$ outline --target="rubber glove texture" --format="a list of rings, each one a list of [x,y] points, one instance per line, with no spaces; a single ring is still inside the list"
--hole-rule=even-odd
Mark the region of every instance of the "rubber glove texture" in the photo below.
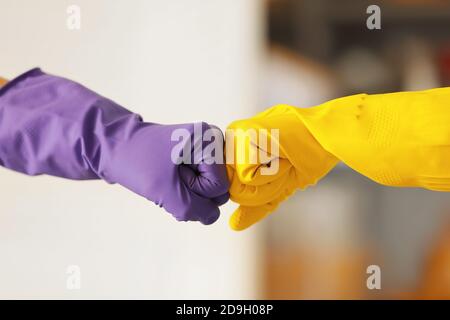
[[[164,208],[180,221],[199,221],[204,224],[211,224],[218,219],[220,212],[218,207],[228,200],[228,189],[229,185],[224,164],[212,163],[201,154],[196,164],[175,163],[172,158],[172,152],[181,142],[172,138],[173,131],[180,128],[189,133],[191,160],[199,156],[194,147],[200,144],[202,148],[206,146],[201,136],[195,135],[195,130],[202,132],[212,128],[208,123],[168,125],[143,122],[140,116],[73,81],[44,73],[39,69],[33,69],[13,80],[0,89],[0,165],[10,169],[30,175],[46,174],[75,180],[102,179],[109,183],[117,183],[142,196]]]
[[[336,99],[315,107],[307,108],[300,108],[284,105],[278,105],[249,119],[232,122],[229,129],[268,128],[279,128],[280,167],[276,175],[262,176],[261,170],[266,164],[239,163],[235,161],[227,167],[231,181],[231,199],[239,203],[239,207],[230,219],[230,226],[236,230],[243,230],[275,210],[279,203],[299,188],[304,188],[315,183],[323,177],[338,161],[342,161],[358,172],[383,185],[402,187],[419,187],[439,191],[450,191],[450,88],[440,88],[424,91],[372,95],[362,94]],[[236,148],[233,157],[238,157],[243,148]]]

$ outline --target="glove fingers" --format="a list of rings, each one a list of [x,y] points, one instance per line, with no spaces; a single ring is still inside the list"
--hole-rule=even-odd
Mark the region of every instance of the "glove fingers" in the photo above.
[[[229,201],[230,196],[229,192],[224,193],[224,194],[217,197],[212,198],[213,201],[219,206],[223,205],[224,204]]]
[[[261,126],[257,121],[242,120],[231,123],[227,132],[227,147],[226,149],[227,163],[233,166],[239,178],[243,183],[251,185],[261,185],[277,179],[278,176],[283,174],[291,165],[287,159],[287,157],[279,144],[279,132],[276,136],[267,131],[269,127]]]
[[[237,175],[240,181],[245,184],[257,186],[266,184],[272,182],[276,180],[287,172],[293,165],[286,159],[282,158],[275,158],[267,164],[251,164],[247,163],[241,164],[237,163],[234,167]]]
[[[202,224],[207,225],[213,224],[215,222],[219,219],[220,215],[220,211],[218,207],[214,204],[212,204],[213,206],[207,215],[201,215],[199,216],[199,220]]]
[[[228,192],[229,184],[226,171],[225,166],[220,164],[208,164],[202,163],[195,166],[183,164],[179,166],[179,173],[182,181],[187,185],[190,190],[203,197],[208,198],[213,198],[221,196]]]
[[[253,207],[243,206],[239,206],[235,211],[231,217],[230,216],[229,224],[232,229],[236,231],[241,231],[249,227],[257,222],[261,220],[271,212],[263,205],[261,206]]]
[[[257,206],[239,206],[230,218],[229,224],[232,229],[236,231],[240,231],[245,229],[251,226],[264,218],[271,213],[275,211],[279,204],[292,194],[295,190],[295,188],[289,188],[284,190],[276,199],[265,204]]]
[[[200,163],[197,168],[199,174],[198,181],[199,179],[199,184],[202,188],[202,194],[208,197],[214,197],[222,195],[228,192],[229,186],[229,182],[227,177],[226,166],[223,164],[214,163],[210,164]]]
[[[218,219],[220,215],[220,211],[217,204],[213,201],[209,199],[204,198],[196,194],[191,192],[192,201],[187,213],[186,214],[187,220],[194,221],[200,221],[202,224],[207,225],[214,223]]]
[[[290,178],[289,171],[283,175],[276,180],[263,185],[254,186],[241,183],[237,177],[235,176],[231,183],[230,192],[232,196],[231,199],[241,205],[248,206],[257,206],[265,204],[274,200],[280,195],[291,181],[289,181]]]

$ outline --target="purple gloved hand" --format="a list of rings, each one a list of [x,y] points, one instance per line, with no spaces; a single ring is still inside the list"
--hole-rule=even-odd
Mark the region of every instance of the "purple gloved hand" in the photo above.
[[[75,82],[43,73],[40,69],[33,69],[13,80],[0,89],[0,165],[30,175],[47,174],[72,179],[102,179],[110,183],[118,183],[163,207],[179,221],[199,221],[204,224],[211,224],[217,220],[220,213],[218,207],[228,200],[228,181],[222,153],[223,143],[221,132],[205,123],[172,125],[165,125],[143,122],[139,116]],[[211,145],[210,141],[205,142],[202,133],[213,131],[212,140],[220,144],[220,152],[212,156],[201,151]],[[218,158],[222,157],[222,163],[210,163]],[[187,160],[191,159],[196,164],[189,164]],[[188,138],[180,141],[180,135]]]

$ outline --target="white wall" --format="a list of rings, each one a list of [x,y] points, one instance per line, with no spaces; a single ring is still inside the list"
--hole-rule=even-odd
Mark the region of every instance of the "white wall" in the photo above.
[[[205,120],[223,127],[235,118],[250,115],[256,102],[257,73],[262,34],[263,2],[258,0],[135,0],[131,1],[81,0],[66,1],[56,0],[0,0],[0,74],[9,79],[33,66],[40,66],[46,71],[75,79],[140,114],[148,121],[170,123]],[[43,176],[31,178],[0,168],[0,298],[257,298],[258,284],[258,227],[242,233],[231,232],[226,223],[234,205],[229,204],[222,210],[223,216],[215,225],[205,227],[195,223],[178,223],[163,210],[122,188],[101,182],[77,182]],[[70,31],[66,26],[66,9],[71,3],[81,7],[81,31]],[[81,290],[66,290],[66,267],[73,264],[81,266]]]

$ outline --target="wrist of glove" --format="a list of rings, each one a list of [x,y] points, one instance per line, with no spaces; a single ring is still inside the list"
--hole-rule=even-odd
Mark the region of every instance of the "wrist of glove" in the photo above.
[[[233,122],[228,129],[236,133],[234,139],[234,158],[231,165],[227,154],[228,173],[231,183],[230,189],[231,199],[241,205],[230,218],[230,227],[235,230],[242,230],[262,219],[277,208],[277,206],[297,189],[302,189],[314,184],[330,171],[337,164],[338,159],[322,147],[311,133],[299,115],[300,109],[285,105],[278,105],[263,112],[252,118]],[[267,157],[275,159],[268,164],[263,161],[250,162],[250,157],[239,157],[243,151],[242,146],[245,146],[245,153],[252,153],[251,149],[257,146],[257,150],[271,150],[275,145],[278,149],[276,156],[271,151]],[[268,134],[267,139],[260,139],[258,133],[262,130]],[[261,171],[269,166],[272,170],[265,174]],[[257,141],[252,141],[249,135],[257,136]],[[255,135],[252,129],[258,131]],[[277,138],[272,134],[277,133]],[[240,130],[241,134],[237,134]]]

